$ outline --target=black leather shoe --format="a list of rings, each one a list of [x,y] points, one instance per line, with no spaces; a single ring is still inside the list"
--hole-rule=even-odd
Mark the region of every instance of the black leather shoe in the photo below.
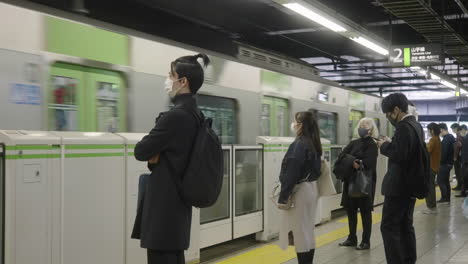
[[[369,243],[361,242],[361,244],[355,248],[357,249],[355,250],[368,250],[370,249],[370,245]]]
[[[357,239],[355,240],[353,240],[349,238],[347,240],[339,244],[339,246],[344,247],[356,247],[357,245]]]
[[[461,186],[457,186],[453,188],[452,189],[452,190],[459,191],[461,191]]]
[[[455,195],[455,197],[467,197],[467,194],[465,193],[460,193],[462,194]]]

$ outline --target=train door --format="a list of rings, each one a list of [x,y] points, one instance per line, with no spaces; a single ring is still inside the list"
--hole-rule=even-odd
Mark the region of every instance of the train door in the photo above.
[[[279,98],[265,96],[262,100],[261,117],[261,121],[260,125],[261,131],[261,135],[266,136],[279,136],[283,137],[288,135],[289,123],[289,117],[288,100]]]
[[[64,63],[56,63],[51,67],[50,74],[50,87],[48,93],[48,126],[49,130],[62,131],[90,131],[113,132],[126,132],[126,120],[125,115],[126,104],[125,83],[120,73],[112,71]]]

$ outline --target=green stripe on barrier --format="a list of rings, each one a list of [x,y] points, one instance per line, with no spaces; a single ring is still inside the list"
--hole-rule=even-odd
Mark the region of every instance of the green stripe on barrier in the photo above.
[[[137,145],[127,145],[127,148],[130,149],[130,148],[134,149],[136,146]]]
[[[284,152],[287,150],[277,149],[265,149],[264,152]]]
[[[123,149],[124,147],[124,145],[65,145],[65,149],[72,150],[81,150],[86,149],[84,150],[102,149]]]
[[[264,147],[281,147],[284,145],[282,144],[265,144]]]
[[[59,154],[24,154],[22,155],[6,155],[6,159],[9,160],[13,160],[30,159],[46,159],[55,158],[59,158],[62,156]]]
[[[134,152],[128,152],[128,156],[134,156]]]
[[[6,146],[6,150],[48,150],[59,149],[60,147],[61,146],[41,145],[18,145],[14,146]]]
[[[65,154],[65,158],[83,158],[100,157],[115,157],[124,156],[124,153],[120,152],[116,153],[75,153]]]

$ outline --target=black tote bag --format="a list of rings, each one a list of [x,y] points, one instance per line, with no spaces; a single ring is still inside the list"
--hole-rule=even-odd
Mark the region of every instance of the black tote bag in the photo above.
[[[349,182],[348,189],[348,193],[349,197],[356,198],[358,198],[369,197],[369,196],[371,192],[371,179],[369,175],[369,173],[364,167],[361,160],[360,162],[359,160],[360,167],[357,171],[355,175],[354,174]]]

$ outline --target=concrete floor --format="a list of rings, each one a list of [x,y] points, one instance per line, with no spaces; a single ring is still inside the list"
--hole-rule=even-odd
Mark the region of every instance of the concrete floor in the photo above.
[[[468,220],[463,215],[461,207],[463,199],[452,197],[451,204],[438,205],[439,214],[429,215],[421,213],[426,207],[423,201],[418,201],[414,215],[414,225],[416,230],[417,242],[418,264],[439,264],[443,263],[452,264],[468,264]],[[357,251],[351,248],[342,248],[337,245],[344,240],[347,233],[347,224],[345,216],[316,227],[317,247],[314,264],[369,264],[386,264],[382,238],[380,231],[380,222],[382,206],[375,207],[373,231],[371,241],[371,249],[367,251]],[[272,264],[278,263],[297,264],[293,250],[283,251],[276,247],[277,241],[269,243],[255,243],[252,236],[202,251],[202,263],[211,264],[217,263],[222,264],[261,264],[265,263]],[[360,231],[357,236],[360,237]]]

